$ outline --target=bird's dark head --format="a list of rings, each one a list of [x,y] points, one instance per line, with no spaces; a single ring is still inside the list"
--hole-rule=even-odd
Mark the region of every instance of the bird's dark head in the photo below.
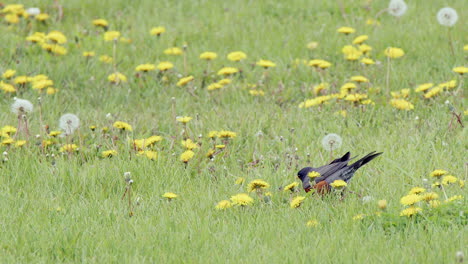
[[[303,187],[306,192],[309,192],[311,188],[310,179],[308,176],[308,173],[312,171],[312,169],[311,167],[307,167],[302,169],[298,172],[298,178],[302,181]]]

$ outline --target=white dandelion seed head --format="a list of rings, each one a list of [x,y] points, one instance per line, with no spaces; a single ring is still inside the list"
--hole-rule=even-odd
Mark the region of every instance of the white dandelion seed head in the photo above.
[[[11,111],[16,114],[18,115],[22,115],[33,111],[33,104],[29,101],[24,99],[20,99],[15,97],[14,100],[13,104],[11,106]]]
[[[402,0],[391,0],[388,7],[388,13],[396,17],[400,17],[405,14],[405,13],[407,10],[407,4]]]
[[[444,26],[450,27],[454,26],[458,19],[458,15],[455,9],[449,7],[445,7],[445,8],[440,9],[438,13],[437,14],[437,19],[439,23],[440,24]]]
[[[365,203],[371,202],[373,199],[373,197],[371,196],[365,196],[362,198],[362,202]]]
[[[32,16],[36,16],[40,14],[41,13],[40,9],[35,7],[33,7],[26,9],[25,13],[26,12],[28,15]]]
[[[327,134],[322,140],[322,144],[325,150],[330,151],[340,148],[342,144],[342,139],[338,134],[330,133],[332,134]]]
[[[124,176],[127,180],[127,178],[130,179],[131,177],[131,172],[124,172]]]
[[[8,154],[8,152],[4,151],[3,154],[5,156],[9,155]]]
[[[112,114],[111,113],[107,113],[106,116],[107,119],[111,119],[112,118]]]
[[[457,251],[456,254],[456,258],[459,263],[462,263],[464,259],[464,255],[463,251]]]
[[[80,123],[80,122],[79,118],[76,115],[69,113],[62,115],[59,120],[59,126],[65,133],[65,134],[69,135],[73,134],[75,130],[79,127]]]

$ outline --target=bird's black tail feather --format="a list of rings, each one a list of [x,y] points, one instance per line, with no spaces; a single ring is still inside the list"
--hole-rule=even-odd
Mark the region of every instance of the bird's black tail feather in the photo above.
[[[331,164],[339,162],[348,161],[350,156],[350,152],[348,152],[345,154],[340,158],[336,159],[329,163]]]
[[[351,165],[349,166],[355,170],[359,169],[361,167],[369,162],[378,156],[382,154],[382,152],[378,153],[375,153],[375,151],[373,151],[361,159],[357,161]]]

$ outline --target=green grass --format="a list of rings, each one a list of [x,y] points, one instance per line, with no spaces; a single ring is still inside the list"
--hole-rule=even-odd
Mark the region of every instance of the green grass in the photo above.
[[[26,6],[37,6],[52,16],[47,24],[22,22],[12,26],[1,23],[0,73],[12,68],[20,75],[47,74],[60,91],[55,95],[42,95],[42,124],[58,131],[58,118],[65,113],[75,113],[81,118],[81,128],[70,138],[81,150],[69,157],[58,150],[68,140],[60,137],[57,145],[45,150],[39,146],[48,137],[41,129],[38,92],[29,88],[19,94],[1,94],[0,125],[17,125],[17,116],[9,111],[14,96],[30,100],[36,108],[29,116],[31,137],[16,136],[29,142],[23,147],[0,146],[1,152],[7,151],[8,160],[0,164],[0,263],[88,262],[93,263],[302,263],[454,263],[457,250],[468,254],[466,198],[431,210],[426,205],[420,215],[410,218],[398,216],[403,207],[398,201],[413,187],[420,186],[434,169],[444,169],[463,180],[467,179],[466,152],[468,147],[466,121],[464,129],[454,122],[449,130],[451,113],[444,101],[450,101],[458,114],[466,109],[466,80],[451,71],[453,67],[466,65],[467,53],[462,50],[468,39],[465,33],[467,9],[461,0],[446,3],[458,11],[460,19],[452,29],[455,57],[451,54],[445,27],[438,24],[435,15],[443,5],[430,1],[423,3],[408,0],[409,10],[400,20],[385,13],[378,18],[382,26],[368,26],[365,22],[387,6],[387,1],[375,1],[365,10],[365,1],[200,1],[80,1],[76,0],[62,1],[64,18],[57,22],[57,11],[49,1],[31,1]],[[322,148],[321,140],[327,133],[338,133],[344,140],[335,157],[348,151],[361,156],[375,150],[385,153],[357,172],[347,189],[373,198],[367,204],[351,193],[342,201],[333,195],[323,199],[310,194],[299,209],[289,207],[289,195],[278,189],[296,180],[297,170],[308,165],[319,166],[329,161],[329,153]],[[323,77],[331,86],[328,93],[337,91],[353,75],[363,75],[371,80],[370,88],[361,89],[375,102],[374,106],[354,107],[348,102],[332,102],[322,107],[297,108],[302,101],[315,97],[312,87],[321,82],[318,74],[307,65],[291,66],[295,58],[309,60],[315,58],[325,59],[334,64]],[[246,184],[253,179],[263,179],[270,184],[271,202],[265,203],[252,194],[255,204],[245,208],[214,209],[217,202],[246,191]],[[211,63],[207,84],[221,79],[214,73],[224,66],[241,67],[243,75],[221,90],[210,92],[200,85],[208,64],[197,57],[203,51],[215,51],[219,57]],[[58,29],[67,36],[68,55],[53,56],[24,40],[35,31],[47,32]],[[340,49],[361,34],[369,35],[368,45],[374,47],[370,57],[382,63],[366,68],[343,59]],[[116,65],[99,62],[99,55],[113,55],[113,43],[103,41],[102,32],[90,23],[97,18],[108,19],[111,30],[118,30],[133,42],[116,44]],[[174,117],[186,115],[194,118],[186,125],[189,137],[202,145],[187,166],[180,162],[182,129]],[[207,137],[209,131],[224,129],[238,134],[212,162],[204,156],[212,144]],[[159,157],[154,161],[136,155],[129,145],[129,139],[145,138],[152,135],[165,137],[155,147]],[[153,72],[144,80],[135,76],[135,66],[145,63],[156,63],[168,60],[176,66],[167,75],[170,80],[166,84]],[[442,83],[453,79],[459,81],[456,88],[429,100],[414,92],[413,88],[425,82]],[[412,111],[395,110],[389,103],[390,92],[405,88],[413,89],[408,100],[415,105]],[[382,51],[389,46],[402,48],[406,53],[403,58],[392,61],[390,87],[386,87],[387,60]],[[126,199],[121,199],[125,189],[123,173],[132,173],[134,214],[130,218]],[[164,48],[187,44],[185,67],[183,57],[163,55]],[[113,86],[106,79],[116,69],[128,77],[128,83]],[[252,65],[260,59],[272,59],[278,66],[269,70],[266,82],[263,69]],[[249,58],[239,63],[227,61],[226,54],[237,50],[245,51]],[[133,132],[119,132],[111,126],[117,119],[133,125]],[[266,96],[256,98],[248,93],[248,84],[258,84]],[[193,75],[196,79],[187,87],[176,87],[179,76]],[[339,35],[335,30],[342,26],[353,26],[357,32],[350,36]],[[381,217],[374,216],[380,199],[388,200],[388,207]],[[466,189],[448,185],[447,196],[466,195]],[[150,28],[164,25],[168,31],[158,38],[149,34]],[[108,159],[101,158],[101,150],[116,149],[120,154]],[[180,195],[169,203],[160,196],[167,191]],[[319,41],[319,47],[311,52],[305,47],[309,41]],[[81,55],[83,51],[96,51],[96,57],[87,60]],[[238,176],[247,179],[244,186],[234,185]],[[315,228],[305,226],[313,218],[320,224]],[[333,114],[342,109],[347,109],[347,118]],[[359,213],[367,214],[362,221],[352,219]],[[100,132],[105,125],[110,129],[107,137]],[[96,133],[88,129],[92,124],[98,127]],[[343,2],[344,19],[338,2]]]

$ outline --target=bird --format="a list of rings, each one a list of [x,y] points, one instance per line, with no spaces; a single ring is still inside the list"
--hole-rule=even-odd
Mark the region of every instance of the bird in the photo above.
[[[305,192],[310,192],[313,188],[318,194],[323,195],[331,191],[331,186],[330,184],[337,180],[342,180],[347,183],[351,180],[355,173],[358,169],[372,160],[382,154],[382,152],[378,153],[374,151],[365,156],[354,163],[348,166],[348,162],[355,158],[350,158],[350,152],[348,152],[341,157],[334,160],[327,165],[322,166],[317,168],[310,167],[306,167],[300,170],[297,175],[302,182]],[[312,180],[316,183],[313,185],[311,184],[311,180],[309,176],[309,172],[316,172],[320,174],[320,175]]]

